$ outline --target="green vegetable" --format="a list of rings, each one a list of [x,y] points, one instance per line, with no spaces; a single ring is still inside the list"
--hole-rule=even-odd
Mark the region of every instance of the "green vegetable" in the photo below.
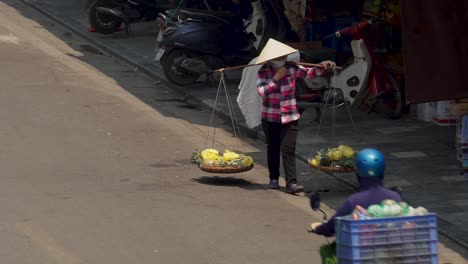
[[[322,260],[322,264],[337,264],[338,262],[336,255],[336,246],[335,244],[329,245],[331,244],[325,244],[321,246],[319,251]]]

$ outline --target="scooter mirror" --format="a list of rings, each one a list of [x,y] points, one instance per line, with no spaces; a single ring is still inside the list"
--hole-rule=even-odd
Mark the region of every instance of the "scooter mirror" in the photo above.
[[[167,20],[167,16],[162,13],[158,13],[158,18],[162,18],[163,20]]]
[[[310,207],[315,211],[319,210],[321,206],[320,195],[318,192],[312,192],[309,196]]]

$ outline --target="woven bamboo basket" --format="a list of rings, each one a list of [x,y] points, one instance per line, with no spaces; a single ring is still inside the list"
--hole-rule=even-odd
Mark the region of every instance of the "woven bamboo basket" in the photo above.
[[[339,167],[322,166],[318,165],[314,165],[309,163],[309,165],[313,168],[324,172],[331,173],[350,173],[354,171],[354,169],[353,168]]]
[[[254,164],[250,165],[252,166],[242,167],[233,167],[229,166],[225,167],[213,166],[208,166],[200,165],[199,168],[203,171],[210,173],[220,173],[224,174],[237,173],[245,172],[251,170],[254,166]]]

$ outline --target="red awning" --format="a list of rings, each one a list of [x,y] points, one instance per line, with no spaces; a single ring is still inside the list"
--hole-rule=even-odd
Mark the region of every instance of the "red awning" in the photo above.
[[[468,0],[462,0],[402,0],[401,4],[402,14],[403,46],[405,70],[406,96],[408,102],[416,103],[463,98],[468,98]]]

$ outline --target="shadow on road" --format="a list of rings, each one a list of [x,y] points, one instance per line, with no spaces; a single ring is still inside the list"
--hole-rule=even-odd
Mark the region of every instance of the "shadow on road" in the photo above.
[[[251,190],[267,190],[266,185],[254,183],[245,179],[232,177],[233,176],[201,176],[203,177],[193,178],[192,181],[193,181],[201,184],[215,186],[234,187],[244,188],[242,189]]]
[[[43,28],[52,34],[64,44],[73,50],[65,54],[69,56],[84,62],[115,81],[120,86],[146,104],[150,106],[166,117],[178,118],[185,120],[190,123],[208,127],[209,125],[211,110],[203,107],[187,99],[186,94],[182,91],[177,91],[167,85],[162,81],[150,79],[145,73],[106,53],[88,41],[76,35],[49,18],[22,4],[5,2],[14,8],[23,16],[39,24],[38,28]],[[154,33],[140,30],[136,32],[132,38],[138,38],[140,33],[146,35]],[[198,89],[196,85],[186,88],[189,89]],[[219,119],[218,124],[221,125],[226,121]],[[118,34],[110,36],[104,36],[110,38],[116,38]],[[217,89],[213,88],[213,94]]]

